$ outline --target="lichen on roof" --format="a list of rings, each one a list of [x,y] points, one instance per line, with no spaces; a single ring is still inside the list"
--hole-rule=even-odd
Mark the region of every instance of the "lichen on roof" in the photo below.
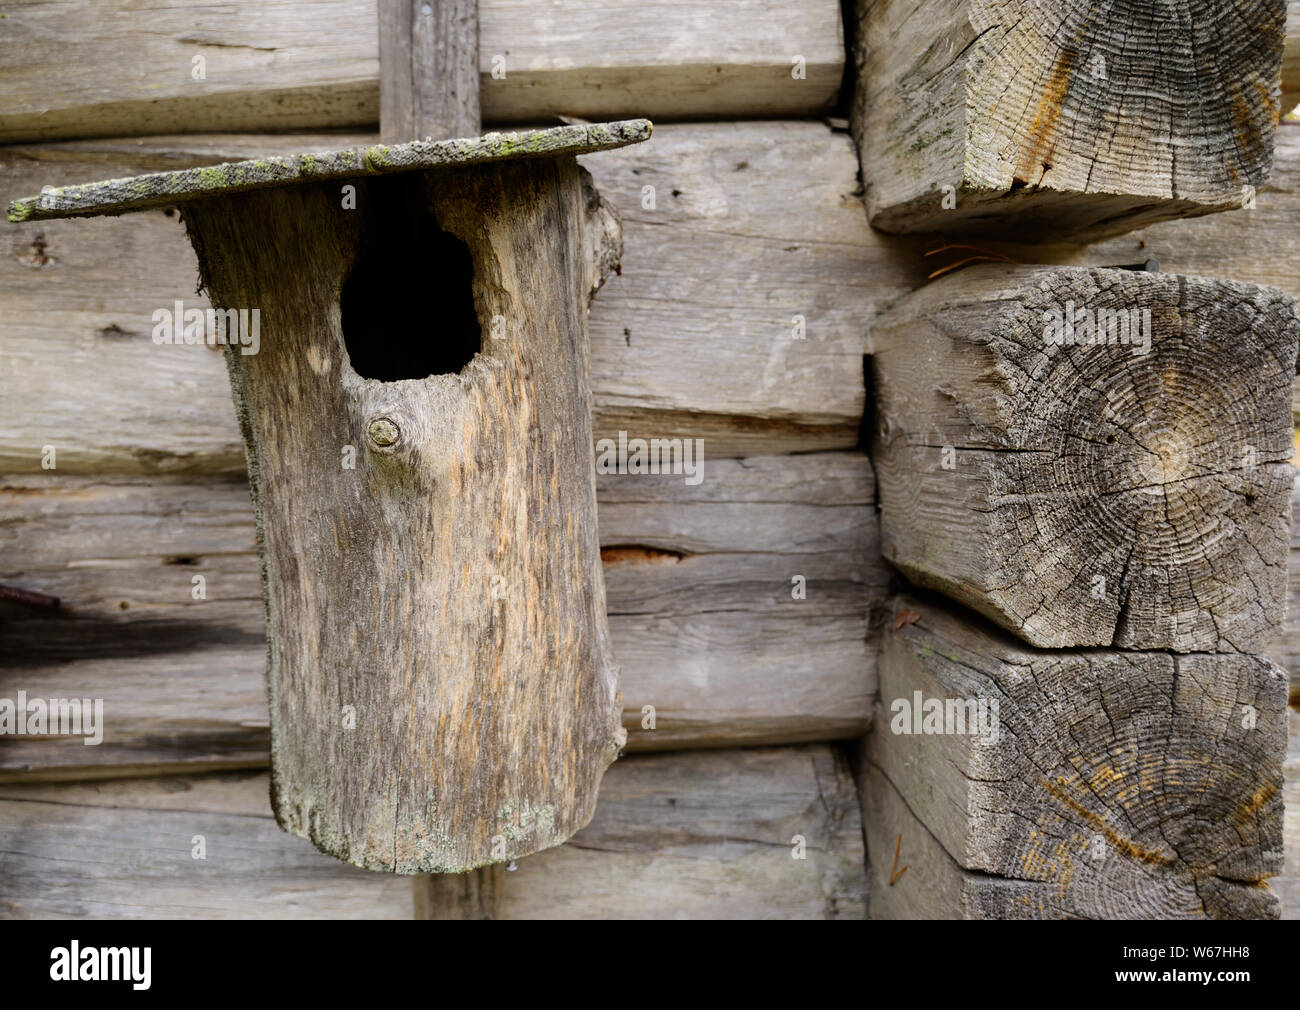
[[[117,214],[237,192],[332,179],[342,179],[534,157],[579,155],[626,146],[649,139],[654,127],[647,119],[636,119],[609,123],[573,125],[516,133],[489,133],[480,137],[436,141],[426,140],[387,146],[375,145],[331,151],[281,156],[59,187],[44,187],[39,195],[13,200],[7,208],[10,222],[56,218]]]

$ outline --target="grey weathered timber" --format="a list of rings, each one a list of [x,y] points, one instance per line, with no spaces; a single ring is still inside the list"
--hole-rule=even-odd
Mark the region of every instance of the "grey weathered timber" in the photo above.
[[[865,913],[865,875],[862,824],[846,757],[826,745],[791,748],[706,751],[633,757],[611,768],[594,821],[566,845],[519,861],[517,872],[507,873],[502,917],[526,919],[862,919]]]
[[[338,213],[336,187],[278,189],[193,204],[185,214],[205,285],[217,306],[263,306],[268,340],[256,356],[228,348],[236,406],[245,438],[266,574],[274,804],[282,827],[359,866],[401,872],[456,872],[559,844],[590,819],[601,774],[622,746],[617,671],[609,645],[596,532],[585,319],[591,276],[580,255],[586,202],[577,164],[554,158],[481,166],[454,175],[424,176],[394,197],[358,179],[358,206],[436,215],[440,228],[464,243],[473,262],[473,299],[483,334],[479,351],[459,373],[387,382],[361,378],[351,366],[336,305],[340,285],[362,253],[367,218]],[[355,446],[357,470],[340,469],[342,447]],[[312,263],[312,270],[288,275],[278,263]],[[506,320],[505,340],[490,337],[495,317]],[[420,298],[412,289],[391,297]]]
[[[1237,213],[1214,214],[1161,222],[1121,235],[1083,245],[1062,236],[1043,242],[1015,242],[1012,234],[999,239],[981,237],[970,243],[983,250],[1008,256],[1015,262],[1045,265],[1108,266],[1156,260],[1163,272],[1230,279],[1274,286],[1300,299],[1300,188],[1300,122],[1282,122],[1276,131],[1274,167],[1269,182],[1259,188],[1253,208]],[[978,254],[975,249],[957,248],[927,258],[927,272]],[[948,243],[940,236],[914,239],[925,249],[936,249]]]
[[[410,919],[410,881],[406,878],[366,872],[330,858],[278,828],[267,803],[268,775],[263,771],[123,779],[110,782],[0,784],[0,919]]]
[[[22,55],[0,66],[0,142],[178,132],[260,132],[374,128],[380,121],[380,64],[375,0],[199,0],[181,5],[161,3],[118,5],[111,10],[92,0],[8,6],[3,25],[6,43]],[[714,0],[704,17],[697,5],[668,0],[612,5],[605,0],[566,0],[561,8],[534,0],[480,0],[479,77],[486,123],[542,123],[560,113],[595,120],[640,116],[718,120],[743,117],[796,118],[816,116],[835,103],[843,77],[844,51],[840,6],[835,0]],[[795,56],[802,58],[803,78],[793,77]],[[194,58],[205,60],[201,76]]]
[[[1241,208],[1268,177],[1278,114],[1287,0],[1242,0],[1226,16],[1219,0],[1193,0],[1049,4],[1032,0],[856,0],[860,35],[857,48],[858,89],[853,122],[862,155],[869,213],[875,226],[889,232],[1012,233],[1018,238],[1101,237],[1170,218]]]
[[[10,222],[121,213],[276,187],[461,166],[489,164],[499,161],[570,155],[607,150],[648,140],[654,127],[647,119],[600,124],[573,125],[534,131],[371,146],[267,158],[60,187],[44,187],[39,195],[18,198],[10,202],[8,214]]]
[[[705,481],[690,487],[679,478],[597,475],[598,518],[611,638],[621,668],[629,751],[755,745],[856,737],[866,730],[875,682],[875,649],[869,626],[885,595],[888,576],[880,559],[870,463],[858,452],[706,461]],[[55,471],[0,479],[0,582],[46,591],[63,599],[58,613],[0,601],[0,696],[103,698],[107,709],[103,743],[88,748],[77,737],[7,737],[0,749],[0,780],[69,779],[268,765],[270,741],[265,685],[266,639],[254,516],[245,479],[78,477]],[[806,599],[792,599],[794,575],[806,577]],[[653,705],[653,730],[643,709]]]
[[[1290,403],[1300,326],[1294,299],[1275,289],[1220,280],[1118,270],[984,265],[957,272],[903,299],[873,330],[877,415],[873,457],[880,489],[883,555],[916,584],[940,590],[1040,647],[1111,645],[1189,651],[1262,651],[1276,635],[1282,622],[1290,523],[1292,433]]]
[[[823,745],[798,748],[727,750],[632,757],[609,769],[595,818],[570,844],[519,860],[513,873],[496,866],[480,873],[499,873],[498,907],[502,918],[862,918],[866,907],[863,835],[852,778],[841,755]],[[0,784],[0,918],[410,918],[413,910],[410,881],[350,868],[277,829],[266,803],[267,775],[180,775],[102,783]],[[805,859],[792,858],[794,835],[805,837]],[[193,859],[194,835],[204,836],[206,859]]]
[[[589,315],[596,436],[617,438],[618,433],[704,438],[708,459],[854,448],[863,411],[863,326],[887,301],[912,289],[930,268],[869,227],[855,191],[857,164],[850,138],[811,121],[667,125],[644,144],[580,159],[624,220],[623,274],[603,288]],[[151,313],[183,297],[186,306],[210,307],[195,290],[196,262],[175,213],[165,208],[117,218],[4,224],[13,255],[0,257],[0,347],[11,367],[0,369],[0,398],[8,407],[0,435],[0,472],[40,472],[42,445],[57,443],[59,473],[243,474],[244,458],[222,356],[203,346],[154,346]],[[374,137],[197,136],[30,145],[0,151],[0,202],[54,185],[267,157],[279,151],[371,146]],[[1238,257],[1256,248],[1273,251],[1287,230],[1280,227],[1238,242]],[[792,339],[792,319],[799,314],[806,323],[806,339]],[[644,186],[655,186],[655,208],[642,207]]]
[[[1259,189],[1254,208],[1240,213],[1217,214],[1160,223],[1133,233],[1080,247],[1056,246],[1019,247],[1008,245],[998,246],[1019,261],[1099,266],[1140,262],[1153,257],[1166,272],[1224,278],[1277,287],[1300,299],[1300,186],[1300,123],[1283,122],[1276,131],[1274,168],[1270,181]]]
[[[1208,918],[1277,917],[1277,899],[1264,882],[1282,870],[1282,765],[1286,750],[1287,677],[1265,657],[1236,654],[1033,650],[991,627],[914,598],[900,596],[890,607],[911,620],[888,623],[880,644],[880,711],[864,747],[864,760],[876,771],[864,786],[873,805],[864,815],[874,873],[873,914],[961,914],[967,917]],[[898,826],[879,813],[883,778],[958,870],[1000,878],[974,888],[939,856],[902,848],[899,863],[919,861],[891,886],[879,886],[891,864]],[[946,910],[955,890],[963,899]]]
[[[625,741],[596,543],[586,302],[618,259],[617,221],[570,155],[646,138],[648,121],[510,136],[425,142],[320,155],[295,157],[45,191],[12,213],[118,213],[161,198],[187,201],[185,221],[206,289],[225,311],[266,316],[267,346],[224,340],[257,513],[267,610],[274,808],[281,826],[354,865],[396,872],[457,872],[557,845],[590,819],[600,776]],[[405,258],[459,243],[430,269],[439,281],[465,264],[463,289],[442,291],[440,344],[468,347],[464,361],[403,363],[411,330],[428,325],[418,314],[347,337],[348,285],[365,273],[364,298],[385,306],[426,295],[413,276],[401,282],[373,266],[393,233]],[[375,309],[364,309],[349,327],[371,326]],[[368,179],[389,170],[408,173],[398,181]],[[349,178],[343,191],[320,180]]]
[[[497,863],[462,873],[420,874],[412,879],[414,903],[414,918],[421,920],[460,921],[493,920],[501,918],[502,893],[505,885],[506,866]]]
[[[478,0],[401,0],[378,5],[380,68],[380,140],[389,144],[422,138],[432,140],[479,136],[481,129],[478,71]],[[413,880],[416,917],[490,918],[497,873],[495,864],[442,879],[437,875],[418,874]],[[622,249],[616,223],[612,244]]]
[[[1284,97],[1294,106],[1294,102],[1300,98],[1300,0],[1289,0],[1287,10],[1286,39],[1282,70],[1282,89]],[[1284,100],[1282,112],[1286,112],[1288,102]]]
[[[380,130],[382,143],[391,144],[429,137],[436,139],[474,136],[481,132],[478,65],[479,45],[478,0],[391,0],[377,5],[380,71]]]
[[[978,919],[985,910],[996,911],[996,894],[1018,886],[1022,893],[1047,890],[1042,884],[1004,882],[994,877],[963,871],[912,812],[883,773],[864,756],[860,757],[858,784],[868,856],[868,918],[882,920]],[[1040,913],[1047,910],[1036,897],[1029,902],[1029,909]]]
[[[1288,603],[1281,633],[1268,645],[1267,654],[1290,672],[1294,691],[1300,705],[1300,481],[1293,490],[1291,505],[1290,547],[1287,568],[1287,595]]]
[[[1293,699],[1289,713],[1289,741],[1287,757],[1284,766],[1284,845],[1285,851],[1283,872],[1273,885],[1278,893],[1282,919],[1300,920],[1300,705]]]

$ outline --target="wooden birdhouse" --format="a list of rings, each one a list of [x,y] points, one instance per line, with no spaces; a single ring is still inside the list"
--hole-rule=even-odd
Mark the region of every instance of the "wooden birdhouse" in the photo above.
[[[269,641],[268,681],[273,739],[273,803],[280,826],[356,866],[402,873],[460,871],[560,844],[591,819],[601,776],[623,745],[618,670],[611,656],[597,538],[586,324],[587,299],[619,257],[618,223],[573,157],[647,139],[651,123],[636,121],[276,158],[53,189],[11,206],[11,220],[119,213],[179,204],[213,306],[199,319],[206,343],[224,343],[258,519]]]

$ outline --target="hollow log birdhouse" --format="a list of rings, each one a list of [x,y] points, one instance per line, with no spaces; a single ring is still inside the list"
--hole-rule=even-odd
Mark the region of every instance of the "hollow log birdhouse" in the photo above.
[[[400,873],[451,872],[515,858],[561,843],[592,817],[600,778],[621,747],[619,677],[610,649],[597,538],[586,323],[587,300],[620,255],[617,217],[601,201],[574,156],[644,141],[652,125],[638,120],[460,140],[424,141],[246,162],[53,189],[10,205],[10,220],[109,214],[179,204],[213,310],[185,314],[206,343],[224,343],[257,514],[268,631],[274,810],[282,828],[357,866]]]

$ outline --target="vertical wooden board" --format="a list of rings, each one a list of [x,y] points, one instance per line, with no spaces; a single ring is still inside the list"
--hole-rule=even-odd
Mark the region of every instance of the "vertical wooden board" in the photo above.
[[[498,863],[459,874],[424,874],[413,877],[414,917],[418,920],[464,921],[494,920],[501,917],[501,900],[507,871],[505,865]]]
[[[421,138],[444,139],[478,136],[481,131],[480,91],[478,70],[479,42],[478,0],[395,0],[377,5],[380,67],[380,131],[382,144],[394,144]]]

